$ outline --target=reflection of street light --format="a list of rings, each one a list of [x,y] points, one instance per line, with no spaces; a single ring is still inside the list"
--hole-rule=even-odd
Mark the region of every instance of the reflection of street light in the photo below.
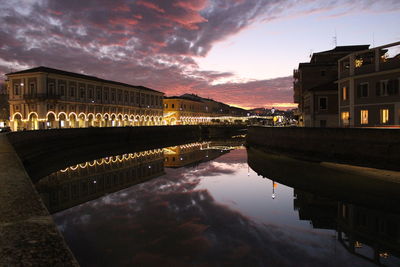
[[[275,191],[274,190],[277,185],[273,180],[272,183],[272,199],[275,199],[276,195],[275,196]]]

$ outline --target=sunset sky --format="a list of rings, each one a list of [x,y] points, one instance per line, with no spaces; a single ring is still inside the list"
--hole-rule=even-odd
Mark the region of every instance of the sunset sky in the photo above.
[[[338,45],[367,44],[378,46],[400,40],[400,0],[302,0],[110,0],[2,0],[0,7],[0,75],[10,72],[41,65],[95,76],[107,79],[145,86],[165,92],[168,96],[186,93],[194,93],[233,105],[247,108],[260,107],[293,108],[292,73],[299,63],[308,61],[311,53],[334,48],[335,31]]]

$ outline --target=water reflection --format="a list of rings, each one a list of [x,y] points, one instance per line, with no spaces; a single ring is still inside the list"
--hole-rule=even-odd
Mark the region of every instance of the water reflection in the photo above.
[[[185,266],[189,265],[288,266],[367,266],[379,263],[398,267],[400,219],[397,212],[390,209],[378,210],[368,202],[354,202],[341,198],[341,193],[332,198],[326,196],[326,190],[317,190],[321,185],[312,186],[312,191],[290,186],[290,179],[285,180],[278,176],[272,180],[262,176],[277,172],[271,164],[256,160],[257,166],[253,164],[254,154],[248,156],[245,149],[230,150],[236,145],[232,144],[225,146],[220,142],[199,142],[154,151],[153,158],[142,159],[145,166],[155,160],[160,168],[141,182],[126,184],[127,189],[118,188],[101,197],[96,195],[93,200],[54,214],[54,218],[71,249],[82,266],[121,266],[142,265],[151,266],[162,265]],[[57,180],[60,186],[48,187],[60,191],[66,180],[80,179],[76,174],[78,170],[91,169],[83,164],[57,173],[69,173],[64,182]],[[106,172],[110,177],[115,173],[125,173],[123,177],[130,177],[130,172],[111,164],[102,164],[109,168]],[[114,158],[116,165],[131,161],[121,156],[120,161]],[[82,182],[90,182],[94,177],[82,175]],[[125,165],[126,169],[137,168],[133,163]],[[250,164],[257,172],[248,167],[248,159]],[[306,174],[297,172],[298,178]],[[69,206],[65,204],[60,210]]]

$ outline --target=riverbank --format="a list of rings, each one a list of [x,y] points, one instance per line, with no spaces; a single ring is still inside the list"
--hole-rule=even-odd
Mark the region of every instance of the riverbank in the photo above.
[[[203,138],[218,137],[235,133],[243,127],[228,127],[223,128],[216,126],[160,126],[156,127],[123,127],[101,128],[62,129],[14,132],[0,135],[0,197],[0,266],[79,266],[55,225],[51,216],[32,183],[53,172],[71,165],[104,157],[147,150],[199,140]]]
[[[400,172],[370,168],[327,162],[306,161],[293,158],[280,154],[272,153],[256,146],[249,146],[247,150],[248,154],[248,163],[250,167],[260,175],[267,178],[288,186],[299,189],[332,199],[337,199],[361,205],[367,204],[378,209],[384,209],[388,207],[394,208],[400,213],[400,207],[393,207],[392,203],[400,203],[400,196],[398,193],[400,189]]]
[[[62,236],[57,229],[51,217],[39,196],[14,149],[8,140],[5,134],[0,134],[0,245],[0,266],[79,266],[77,262],[66,244]]]
[[[295,127],[249,127],[246,140],[249,145],[257,146],[269,151],[277,153],[282,153],[292,157],[314,161],[323,161],[332,162],[391,170],[400,171],[400,131],[396,129],[372,129],[350,128],[317,128]]]

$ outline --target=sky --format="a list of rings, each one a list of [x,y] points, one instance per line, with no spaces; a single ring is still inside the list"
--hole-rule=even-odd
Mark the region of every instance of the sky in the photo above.
[[[232,105],[247,108],[261,107],[287,109],[297,107],[293,102],[292,73],[299,63],[308,61],[311,53],[335,48],[334,36],[338,45],[367,44],[377,46],[400,41],[400,0],[394,0],[234,0],[83,0],[0,0],[0,75],[41,65],[127,83],[146,86],[164,92],[168,96],[193,93]]]

